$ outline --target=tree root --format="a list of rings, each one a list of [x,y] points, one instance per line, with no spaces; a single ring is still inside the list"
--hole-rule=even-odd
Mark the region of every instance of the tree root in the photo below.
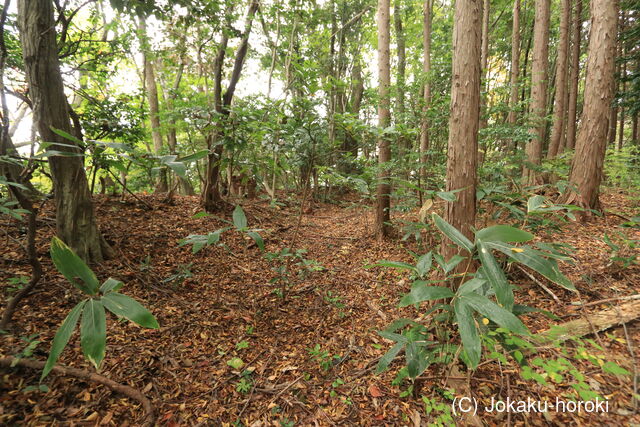
[[[154,425],[156,420],[155,412],[150,400],[139,391],[129,386],[118,383],[101,375],[84,370],[56,365],[51,371],[62,375],[71,376],[80,379],[101,384],[140,403],[145,411],[146,417],[142,426],[146,427],[150,427]],[[27,368],[37,370],[42,370],[46,362],[29,359],[17,359],[11,356],[0,357],[0,366],[10,368],[13,363],[15,367]]]

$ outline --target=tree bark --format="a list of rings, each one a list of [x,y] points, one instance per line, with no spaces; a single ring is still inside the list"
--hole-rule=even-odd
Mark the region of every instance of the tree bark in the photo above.
[[[529,112],[532,125],[530,131],[531,137],[526,146],[526,161],[534,165],[541,165],[542,151],[546,125],[547,98],[549,57],[549,32],[550,10],[550,0],[535,0],[535,16],[533,42],[533,55],[531,77],[532,85],[531,98]],[[523,177],[524,185],[535,185],[540,182],[536,172],[525,165],[523,169]]]
[[[481,58],[481,96],[480,100],[481,104],[479,129],[483,129],[487,127],[488,123],[488,118],[486,117],[487,111],[487,92],[488,88],[487,81],[489,42],[489,30],[490,8],[490,0],[484,0],[483,7],[482,27]],[[484,156],[479,151],[479,158],[482,162]]]
[[[575,4],[573,20],[572,49],[571,47],[571,62],[570,83],[568,107],[567,122],[567,128],[566,145],[567,149],[573,149],[575,146],[575,141],[577,125],[577,104],[580,69],[580,61],[582,21],[582,0],[575,0]]]
[[[144,65],[144,76],[146,89],[147,99],[149,106],[150,123],[152,138],[155,154],[158,156],[162,154],[163,144],[163,139],[161,131],[159,100],[155,68],[153,62],[150,57],[145,18],[141,16],[139,18],[139,33]],[[166,168],[162,167],[155,188],[155,193],[164,193],[168,191],[168,181]]]
[[[53,128],[81,137],[80,128],[72,128],[70,121],[70,107],[65,96],[58,55],[53,8],[51,0],[18,0],[18,20],[26,75],[31,99],[33,103],[33,116],[42,140],[54,143],[53,149],[78,154],[74,156],[53,156],[48,158],[53,181],[56,209],[56,234],[84,260],[99,262],[110,254],[110,248],[99,232],[85,172],[81,147],[67,147],[76,143],[53,132]]]
[[[456,202],[446,202],[445,220],[472,240],[476,213],[476,185],[480,90],[480,75],[482,0],[457,0],[455,6],[453,41],[453,60],[447,167],[446,180],[446,191],[458,190]],[[460,251],[446,238],[442,246],[442,253],[445,259],[449,259]],[[463,272],[467,269],[468,263],[464,262],[459,265]]]
[[[569,179],[578,191],[569,190],[563,199],[565,202],[577,204],[587,209],[599,209],[599,187],[602,180],[609,112],[615,89],[615,64],[618,18],[618,0],[591,0],[591,29],[587,58],[587,72],[585,86],[584,107],[581,119],[581,124],[576,141],[576,148]]]
[[[390,0],[378,0],[378,13],[377,17],[378,37],[378,70],[379,88],[378,125],[381,133],[390,125],[390,102],[389,97],[390,75]],[[380,170],[378,174],[378,179],[375,228],[378,239],[382,239],[389,234],[390,206],[390,195],[391,189],[390,180],[390,172],[387,164],[390,160],[391,154],[389,138],[382,133],[378,140],[378,147],[379,153],[378,158]]]
[[[406,120],[405,114],[406,110],[405,94],[406,86],[406,57],[405,36],[403,27],[402,16],[403,13],[402,0],[394,0],[394,27],[396,40],[397,60],[397,68],[396,89],[397,91],[396,106],[397,113],[395,117],[396,124],[404,125]],[[399,157],[403,158],[405,154],[409,151],[408,140],[404,135],[400,134],[397,142]],[[405,179],[409,178],[409,170],[404,171]]]
[[[513,9],[512,36],[511,68],[510,71],[510,89],[508,122],[513,128],[516,125],[518,117],[518,84],[520,60],[520,0],[514,0]],[[517,143],[513,139],[509,141],[509,146],[512,151],[515,147]]]
[[[245,23],[245,31],[237,51],[229,84],[223,96],[221,88],[223,64],[227,42],[227,32],[224,30],[216,61],[216,70],[214,78],[214,99],[216,111],[222,114],[221,120],[227,120],[236,87],[241,75],[249,45],[249,38],[251,31],[253,19],[258,8],[258,0],[253,0],[249,6]],[[219,135],[219,130],[215,130],[207,136],[207,146],[214,151],[209,154],[205,175],[205,183],[202,196],[203,206],[207,212],[212,212],[219,208],[222,201],[218,186],[220,175],[220,163],[224,149],[222,144],[216,145]]]
[[[425,80],[423,90],[423,103],[419,151],[420,155],[420,178],[421,186],[425,187],[427,179],[427,167],[428,157],[427,152],[429,148],[429,121],[428,116],[431,100],[431,37],[433,0],[424,0],[423,13],[423,71]],[[420,202],[422,205],[422,198]]]
[[[558,153],[564,137],[566,107],[567,85],[568,54],[570,13],[570,0],[561,0],[561,13],[559,43],[556,69],[555,88],[556,86],[553,114],[553,124],[547,157],[550,159],[554,158]]]

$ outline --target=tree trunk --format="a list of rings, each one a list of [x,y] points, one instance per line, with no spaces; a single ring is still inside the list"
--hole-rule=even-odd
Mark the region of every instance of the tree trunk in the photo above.
[[[632,144],[636,146],[640,145],[640,141],[638,139],[638,114],[637,112],[633,114],[632,119]]]
[[[520,0],[515,0],[513,6],[512,40],[511,64],[510,77],[510,90],[509,105],[508,122],[513,128],[516,125],[518,116],[518,84],[520,57]],[[509,146],[512,151],[515,147],[515,140],[509,140]]]
[[[378,0],[378,70],[379,88],[378,125],[382,133],[390,124],[389,94],[390,78],[390,0]],[[389,138],[385,135],[381,135],[378,140],[379,159],[379,165],[376,212],[376,235],[380,240],[389,234],[390,206],[390,194],[391,190],[390,179],[390,172],[387,164],[390,160],[391,154]]]
[[[571,149],[575,148],[575,141],[577,125],[577,104],[580,68],[580,53],[582,22],[582,0],[575,0],[575,4],[573,20],[572,48],[571,53],[571,62],[570,83],[567,122],[566,148]]]
[[[420,180],[422,188],[426,185],[427,177],[427,167],[428,157],[427,152],[429,148],[429,121],[428,116],[431,100],[431,41],[432,17],[433,0],[424,0],[423,15],[423,70],[425,81],[423,91],[423,97],[424,103],[422,111],[422,117],[419,152],[420,152]]]
[[[51,129],[54,128],[81,137],[80,128],[72,128],[70,122],[70,107],[65,96],[58,55],[53,8],[50,0],[19,0],[18,5],[18,18],[21,42],[29,91],[33,104],[33,116],[42,140],[59,144],[74,145],[74,142],[55,134]],[[79,156],[53,156],[49,158],[56,204],[56,234],[84,260],[99,262],[110,254],[110,248],[99,232],[96,222],[84,167],[81,148],[53,145],[55,150],[77,153]]]
[[[559,42],[556,70],[555,86],[556,88],[553,115],[553,125],[549,147],[547,155],[549,159],[556,157],[562,142],[564,136],[566,107],[567,81],[568,55],[569,33],[570,9],[570,0],[561,0],[561,14]]]
[[[223,31],[222,42],[219,47],[216,62],[214,80],[214,99],[216,111],[222,114],[222,120],[226,120],[229,114],[231,105],[237,84],[240,78],[246,57],[253,19],[258,8],[258,0],[253,0],[249,6],[245,23],[245,31],[237,51],[229,85],[223,97],[221,93],[222,72],[226,46],[228,41],[227,30]],[[212,152],[208,156],[208,160],[205,175],[205,182],[202,194],[202,203],[206,211],[212,212],[219,208],[222,200],[218,186],[220,174],[220,163],[224,150],[222,145],[215,145],[219,137],[219,130],[217,129],[207,135],[207,145]]]
[[[149,106],[150,123],[152,138],[155,154],[158,156],[162,154],[163,142],[161,131],[158,91],[154,65],[150,57],[149,50],[145,19],[141,16],[139,19],[139,34],[143,56],[144,68],[144,75],[147,98]],[[155,193],[163,193],[168,191],[168,181],[166,168],[162,167],[155,188]]]
[[[490,0],[484,0],[483,6],[481,54],[481,96],[480,100],[481,104],[479,129],[483,129],[487,127],[488,123],[488,118],[486,117],[487,111],[487,94],[488,86],[487,81],[489,41],[489,30],[490,8]],[[479,156],[481,161],[484,157],[480,151]]]
[[[396,92],[397,90],[396,107],[397,112],[395,119],[396,124],[405,125],[405,113],[406,109],[405,102],[406,58],[405,38],[402,20],[402,15],[403,11],[402,4],[402,0],[394,0],[394,27],[396,40],[397,60],[397,69]],[[401,133],[397,141],[399,158],[403,158],[408,151],[408,141]],[[406,180],[409,176],[409,170],[403,171]]]
[[[460,190],[456,195],[458,201],[446,203],[445,220],[472,240],[476,213],[476,180],[480,91],[480,75],[482,0],[456,0],[453,36],[453,60],[451,97],[446,184],[446,191]],[[442,253],[446,260],[458,253],[459,249],[446,239],[442,246]],[[468,263],[461,263],[462,272],[466,270]]]
[[[618,15],[618,0],[591,0],[591,29],[587,59],[587,72],[585,86],[584,107],[581,119],[581,124],[576,141],[576,151],[573,161],[569,180],[577,189],[577,194],[570,190],[563,200],[568,203],[578,204],[587,209],[599,209],[599,187],[602,180],[609,112],[615,89],[615,63]]]
[[[531,98],[529,112],[532,125],[530,131],[531,137],[526,146],[526,161],[534,165],[541,165],[542,151],[546,125],[546,121],[548,77],[549,59],[548,55],[550,10],[550,0],[535,0],[535,16],[533,42],[533,55],[531,77],[532,85]],[[535,185],[540,182],[535,171],[524,165],[523,170],[523,177],[524,185]]]

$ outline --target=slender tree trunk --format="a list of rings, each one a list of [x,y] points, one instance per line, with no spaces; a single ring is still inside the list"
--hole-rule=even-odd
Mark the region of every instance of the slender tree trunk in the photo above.
[[[518,117],[518,85],[520,57],[520,0],[514,0],[513,9],[512,36],[511,66],[510,73],[510,88],[508,122],[512,127],[515,127]],[[509,142],[509,148],[513,150],[516,144],[515,140],[511,139]]]
[[[584,106],[581,122],[576,141],[576,151],[573,161],[569,181],[578,189],[576,194],[571,189],[563,199],[569,203],[577,204],[588,209],[600,209],[599,197],[599,189],[603,173],[603,165],[606,148],[606,139],[610,108],[615,89],[615,63],[618,15],[618,0],[591,0],[591,29],[587,58],[587,72],[585,85]]]
[[[429,148],[429,121],[428,116],[431,100],[431,39],[432,17],[433,0],[424,0],[423,15],[423,70],[425,81],[423,89],[423,98],[424,102],[422,112],[422,118],[419,150],[420,154],[420,182],[424,189],[427,181],[427,167],[428,157],[427,153]]]
[[[453,41],[453,60],[451,97],[446,184],[446,191],[460,190],[457,194],[457,202],[447,202],[444,219],[472,240],[476,211],[476,185],[480,90],[480,75],[482,0],[457,0],[455,6]],[[442,253],[446,260],[458,253],[459,249],[446,239],[442,246]],[[461,263],[462,272],[466,270],[468,263]]]
[[[145,19],[141,16],[139,19],[139,29],[142,48],[144,67],[144,76],[146,88],[147,99],[149,106],[149,110],[151,131],[154,150],[156,155],[161,155],[163,147],[163,138],[161,132],[159,101],[155,68],[150,56]],[[155,193],[163,193],[168,191],[167,173],[166,168],[161,168],[155,189]]]
[[[390,102],[389,97],[390,75],[390,0],[378,0],[378,13],[377,17],[378,35],[378,69],[379,89],[378,124],[381,132],[390,125]],[[376,215],[376,235],[380,240],[389,234],[390,206],[390,194],[391,190],[390,179],[390,172],[387,164],[390,160],[391,154],[389,138],[385,135],[381,135],[378,140],[378,156],[380,170],[378,176]]]
[[[547,157],[551,159],[557,155],[564,137],[566,108],[567,84],[568,52],[569,36],[570,14],[570,0],[561,0],[561,14],[559,42],[556,70],[555,86],[556,88],[553,115],[553,124]]]
[[[616,65],[616,76],[615,83],[614,98],[610,112],[609,127],[607,134],[608,144],[614,146],[616,141],[618,120],[618,115],[621,107],[617,103],[615,95],[619,88],[620,84],[620,77],[622,73],[622,63],[618,62]],[[617,52],[616,57],[622,57],[622,40],[618,37],[617,46]],[[619,19],[619,26],[621,23],[621,16]]]
[[[396,39],[397,59],[397,77],[396,86],[397,93],[396,106],[397,114],[395,117],[396,124],[404,125],[405,121],[405,96],[406,64],[406,57],[405,38],[402,19],[403,10],[402,5],[402,0],[394,0],[394,27]],[[407,140],[402,134],[397,141],[399,157],[403,158],[408,151]],[[409,170],[404,171],[405,178],[409,178]]]
[[[249,6],[245,22],[245,31],[235,56],[234,65],[227,89],[223,96],[221,87],[223,63],[228,39],[225,31],[222,37],[223,41],[219,47],[216,62],[214,81],[214,99],[216,111],[222,114],[222,120],[226,120],[229,114],[236,87],[241,75],[249,45],[249,38],[251,31],[253,19],[258,8],[258,0],[253,0]],[[212,151],[208,156],[208,161],[205,174],[205,183],[202,196],[202,203],[206,211],[211,212],[219,208],[222,201],[218,186],[220,177],[220,163],[224,150],[222,144],[216,144],[220,136],[219,130],[215,130],[206,137],[207,145]]]
[[[58,55],[53,8],[51,0],[18,0],[18,18],[23,56],[29,91],[33,104],[34,121],[43,140],[59,144],[74,145],[74,142],[55,134],[51,129],[55,128],[81,137],[80,128],[72,129],[70,122],[70,107],[65,96]],[[49,161],[53,182],[56,206],[56,234],[75,251],[79,256],[88,261],[101,261],[110,254],[110,248],[101,236],[96,223],[92,201],[84,168],[81,148],[58,145],[53,149],[75,153],[79,156],[51,156]]]
[[[531,137],[526,146],[526,161],[534,165],[541,165],[543,144],[546,126],[547,94],[549,59],[549,32],[550,10],[550,0],[535,0],[535,13],[532,68],[531,76],[532,84],[531,101],[529,110],[532,126],[530,131]],[[534,185],[540,182],[535,171],[524,165],[523,170],[523,180],[525,185]]]
[[[488,75],[489,32],[490,8],[490,0],[484,0],[483,5],[482,31],[481,54],[481,97],[480,99],[481,105],[479,129],[483,129],[487,127],[488,123],[488,120],[486,116],[487,112],[487,99],[488,83],[487,79]],[[482,152],[479,152],[480,157],[479,158],[481,162],[484,156],[483,156]]]
[[[575,0],[573,20],[572,49],[571,47],[571,62],[570,83],[568,107],[567,122],[566,148],[571,149],[575,148],[575,141],[577,125],[577,105],[580,69],[580,52],[582,24],[582,4],[583,0]]]

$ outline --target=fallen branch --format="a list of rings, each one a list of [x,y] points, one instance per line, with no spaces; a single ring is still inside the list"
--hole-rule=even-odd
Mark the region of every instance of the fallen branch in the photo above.
[[[101,375],[84,370],[56,365],[51,371],[66,376],[71,376],[80,379],[101,384],[113,390],[139,402],[142,406],[146,413],[146,417],[142,426],[147,427],[154,426],[156,419],[155,412],[150,400],[139,391],[131,387],[116,382]],[[19,367],[37,370],[42,370],[46,362],[29,359],[17,359],[11,356],[0,357],[0,366],[9,368],[14,367]]]
[[[537,279],[530,273],[519,265],[516,264],[516,268],[517,267],[535,283],[538,285],[552,297],[556,303],[561,304],[561,303],[558,297],[545,285]]]
[[[606,330],[612,327],[632,321],[640,317],[640,301],[636,300],[613,308],[590,314],[586,318],[570,321],[553,327],[546,331],[536,334],[536,337],[545,340],[554,340],[565,341],[574,338]]]

